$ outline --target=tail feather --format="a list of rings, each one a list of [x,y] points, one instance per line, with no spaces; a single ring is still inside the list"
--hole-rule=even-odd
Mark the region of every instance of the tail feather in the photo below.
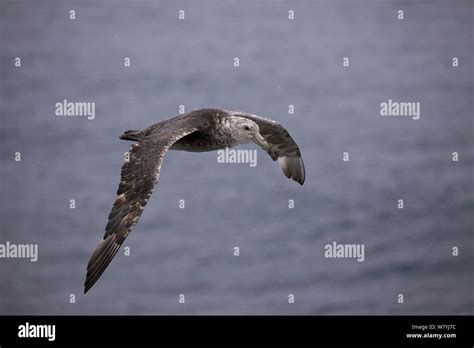
[[[121,136],[120,134],[120,139],[124,140],[139,141],[143,138],[142,137],[141,130],[126,130]]]

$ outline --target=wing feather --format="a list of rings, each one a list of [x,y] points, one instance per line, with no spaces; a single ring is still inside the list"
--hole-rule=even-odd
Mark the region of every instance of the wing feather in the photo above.
[[[117,192],[117,196],[109,215],[103,240],[99,242],[88,263],[86,278],[84,285],[84,294],[92,287],[105,270],[137,222],[152,193],[154,187],[159,179],[163,159],[167,151],[176,141],[200,128],[199,122],[193,122],[182,117],[178,117],[152,126],[143,131],[145,135],[139,142],[131,145],[129,152],[129,160],[124,162],[121,172],[121,180]]]
[[[264,148],[274,161],[278,160],[278,162],[285,176],[303,185],[305,178],[305,169],[303,160],[298,146],[285,128],[278,122],[255,115],[247,114],[243,113],[238,115],[252,120],[258,124],[260,131],[260,133],[271,146],[267,148]]]

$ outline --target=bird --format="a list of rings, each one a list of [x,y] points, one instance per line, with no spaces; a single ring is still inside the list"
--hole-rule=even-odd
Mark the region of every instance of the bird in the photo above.
[[[254,143],[268,153],[273,160],[278,162],[285,176],[303,185],[305,180],[305,168],[299,147],[284,127],[276,121],[241,111],[232,111],[214,108],[194,110],[168,119],[141,130],[127,130],[118,138],[135,142],[130,147],[121,169],[121,177],[115,200],[109,215],[103,238],[98,244],[91,256],[87,266],[86,278],[84,284],[84,294],[88,292],[101,276],[137,222],[159,179],[164,156],[168,150],[195,152],[204,152],[230,148],[239,144]]]

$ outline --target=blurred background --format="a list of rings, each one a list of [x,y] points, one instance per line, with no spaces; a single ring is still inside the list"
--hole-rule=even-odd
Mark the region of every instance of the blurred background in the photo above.
[[[0,314],[473,314],[473,224],[473,3],[469,1],[216,1],[0,1],[1,60],[0,243],[38,243],[40,260],[0,259]],[[277,164],[258,149],[258,165],[217,163],[217,153],[168,152],[159,183],[140,220],[123,246],[130,248],[130,257],[121,250],[88,295],[82,296],[86,265],[103,232],[119,181],[123,154],[130,144],[117,138],[126,129],[140,129],[176,115],[181,104],[188,110],[209,107],[242,110],[274,119],[284,124],[299,145],[307,168],[304,187],[285,178]],[[421,119],[380,117],[380,103],[390,100],[421,103]],[[365,244],[365,261],[324,258],[324,246],[331,242]],[[96,103],[95,119],[55,116],[55,104],[63,100]],[[350,58],[350,67],[342,67],[343,57]],[[14,67],[14,57],[21,57],[21,67]],[[452,67],[452,57],[459,57],[459,67]],[[14,152],[21,152],[21,162],[14,162]],[[452,152],[459,152],[459,162],[452,162]],[[69,199],[76,199],[76,209],[69,209]],[[186,304],[177,303],[181,293],[186,295]],[[295,304],[287,303],[290,292],[295,295]],[[350,153],[350,162],[341,160],[345,151]],[[186,209],[179,209],[178,200],[185,199]],[[240,247],[240,257],[233,256],[233,247]],[[240,68],[233,67],[234,56],[240,59]],[[185,10],[185,20],[178,20],[179,10]],[[288,10],[294,10],[295,20],[288,20]],[[404,10],[404,20],[397,20],[398,10]],[[130,57],[131,67],[124,67],[124,57]],[[404,209],[396,208],[399,199],[404,199]],[[289,198],[295,201],[295,209],[288,209]],[[459,247],[459,256],[451,255],[454,246]],[[399,293],[404,295],[404,304],[397,303]],[[70,294],[76,295],[76,303],[70,304]],[[75,20],[69,19],[70,10],[75,10]],[[290,103],[296,113],[288,114]]]

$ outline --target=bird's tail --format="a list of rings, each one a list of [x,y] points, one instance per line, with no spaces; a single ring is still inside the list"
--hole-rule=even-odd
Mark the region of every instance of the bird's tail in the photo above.
[[[140,141],[143,137],[144,136],[140,133],[143,131],[139,130],[126,130],[121,136],[120,134],[120,139],[125,140],[136,141]]]

